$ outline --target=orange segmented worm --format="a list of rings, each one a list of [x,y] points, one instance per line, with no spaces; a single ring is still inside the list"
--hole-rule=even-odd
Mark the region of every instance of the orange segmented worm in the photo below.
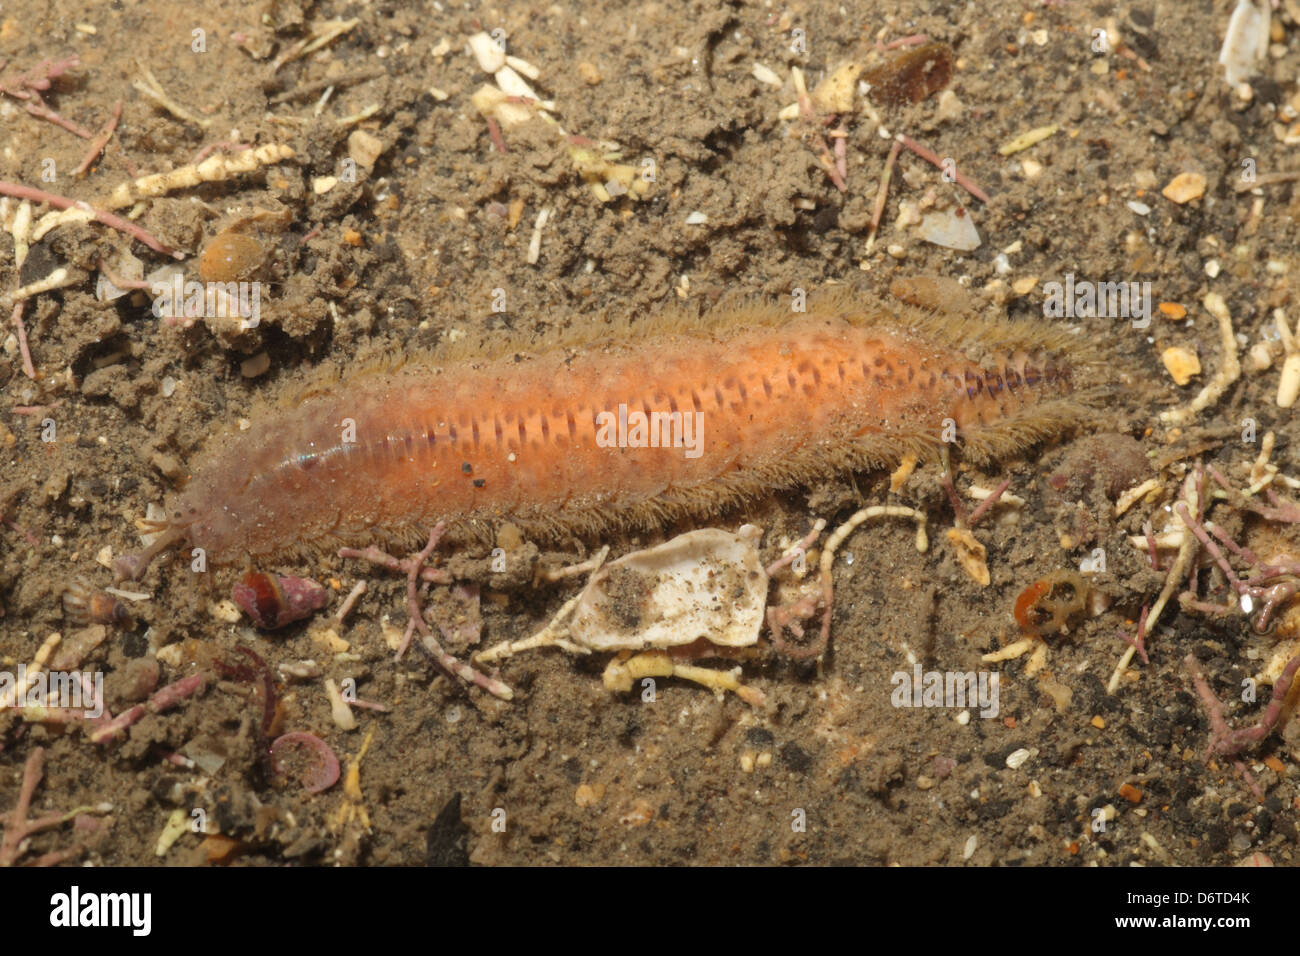
[[[278,557],[348,544],[416,542],[438,520],[470,536],[507,519],[540,540],[617,528],[661,526],[667,520],[716,512],[778,489],[851,470],[881,467],[955,439],[967,457],[987,462],[1070,427],[1083,409],[1073,383],[1080,361],[1072,337],[1038,324],[998,322],[883,304],[858,292],[816,296],[800,314],[768,305],[719,308],[705,318],[668,317],[638,322],[605,339],[561,342],[533,352],[486,359],[425,358],[340,376],[254,415],[247,431],[208,443],[185,490],[171,502],[166,530],[142,558],[184,539],[219,563]]]

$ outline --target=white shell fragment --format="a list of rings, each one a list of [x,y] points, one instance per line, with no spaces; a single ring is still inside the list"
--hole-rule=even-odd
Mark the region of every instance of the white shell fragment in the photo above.
[[[468,39],[468,45],[478,64],[485,72],[494,74],[506,64],[506,53],[502,46],[492,37],[487,33],[481,31],[472,35]]]
[[[1248,80],[1258,72],[1257,64],[1265,58],[1269,41],[1269,14],[1266,7],[1257,6],[1253,0],[1239,0],[1230,19],[1218,62],[1225,66],[1225,79],[1230,86],[1235,86]]]
[[[769,581],[756,548],[762,531],[748,524],[735,534],[711,527],[687,533],[657,546],[630,554],[600,568],[580,595],[569,630],[572,642],[597,651],[672,647],[688,644],[700,638],[721,646],[746,646],[755,644],[764,619]]]
[[[968,210],[960,208],[926,213],[921,223],[920,230],[922,237],[933,244],[962,251],[970,251],[979,247],[982,242]]]
[[[116,275],[129,280],[139,280],[143,275],[143,262],[129,252],[124,251],[119,256],[113,268]],[[128,294],[131,290],[120,289],[100,271],[97,275],[95,294],[96,300],[102,302],[113,301]]]

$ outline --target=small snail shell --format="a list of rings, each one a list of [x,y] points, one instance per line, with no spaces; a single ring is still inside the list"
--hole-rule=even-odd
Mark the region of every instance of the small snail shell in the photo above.
[[[65,589],[62,595],[62,601],[65,612],[71,622],[80,627],[95,624],[115,625],[129,620],[130,615],[125,606],[115,597],[103,591],[95,589],[84,577],[77,576]]]

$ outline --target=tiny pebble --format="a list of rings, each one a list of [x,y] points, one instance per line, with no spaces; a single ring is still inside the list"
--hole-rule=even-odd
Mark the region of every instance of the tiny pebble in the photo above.
[[[255,378],[265,373],[271,367],[271,360],[268,352],[263,351],[241,363],[241,375],[245,378]]]
[[[963,860],[969,860],[975,852],[978,845],[978,840],[976,835],[972,834],[966,841],[963,850]]]
[[[1183,386],[1187,385],[1193,377],[1201,373],[1201,366],[1199,358],[1195,352],[1182,346],[1170,346],[1163,351],[1161,357],[1163,363],[1176,384]]]
[[[1180,205],[1199,198],[1204,194],[1207,183],[1206,177],[1198,173],[1185,172],[1178,175],[1167,184],[1162,191],[1162,196]]]
[[[233,624],[239,622],[241,618],[240,609],[231,601],[226,599],[210,605],[209,610],[212,617],[221,622]]]
[[[1148,215],[1151,211],[1151,207],[1139,201],[1131,200],[1126,203],[1129,209],[1135,213],[1143,216]]]
[[[1008,755],[1005,762],[1007,767],[1011,769],[1018,769],[1030,758],[1031,754],[1029,750],[1025,748],[1020,748]]]

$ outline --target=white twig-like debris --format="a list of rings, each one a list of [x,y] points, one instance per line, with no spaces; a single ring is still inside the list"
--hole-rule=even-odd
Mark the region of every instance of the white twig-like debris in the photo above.
[[[32,207],[29,201],[23,200],[16,210],[10,230],[14,240],[14,249],[15,269],[21,270],[29,251],[32,216]]]
[[[69,286],[79,281],[79,277],[70,273],[66,267],[59,267],[41,279],[19,288],[4,298],[3,302],[6,308],[14,303],[50,290]]]
[[[132,84],[134,89],[151,99],[168,112],[182,121],[204,128],[209,126],[213,120],[199,117],[178,103],[166,93],[148,66],[137,59],[136,63],[143,79],[134,80]]]
[[[104,200],[97,204],[99,208],[113,210],[128,206],[142,199],[158,197],[180,189],[192,187],[205,182],[221,181],[293,158],[295,154],[290,146],[278,144],[268,144],[239,152],[212,156],[201,163],[180,167],[169,172],[148,175],[131,182],[120,184]]]
[[[1160,487],[1160,481],[1155,478],[1151,478],[1139,484],[1124,491],[1118,498],[1114,507],[1114,513],[1117,517],[1122,515],[1152,490]]]
[[[928,548],[928,538],[926,530],[926,517],[924,513],[910,507],[898,506],[872,506],[860,510],[835,529],[826,542],[820,558],[820,569],[824,574],[829,572],[833,566],[835,552],[848,536],[865,521],[877,517],[909,517],[916,521],[917,526],[915,545],[918,552],[924,553]]]
[[[369,104],[361,110],[354,114],[349,115],[336,120],[336,126],[340,127],[344,127],[357,124],[364,121],[377,114],[380,108],[378,104]]]
[[[1280,408],[1292,408],[1300,396],[1300,345],[1292,333],[1284,312],[1280,308],[1274,310],[1273,316],[1278,329],[1285,356],[1279,381],[1276,403]]]
[[[1183,425],[1190,421],[1201,411],[1219,399],[1227,389],[1240,377],[1241,371],[1239,352],[1231,317],[1222,296],[1214,292],[1206,293],[1202,305],[1219,323],[1223,355],[1220,368],[1197,396],[1186,405],[1160,413],[1160,420],[1166,424]]]
[[[1164,586],[1148,614],[1146,626],[1146,635],[1153,634],[1160,616],[1169,599],[1179,587],[1185,577],[1198,550],[1198,539],[1175,510],[1173,517],[1181,531],[1181,540],[1177,557],[1168,572]],[[1184,481],[1182,501],[1191,515],[1199,515],[1201,511],[1200,488],[1201,473],[1198,469],[1190,473]],[[1136,645],[1130,645],[1124,651],[1107,684],[1107,694],[1114,694],[1126,670],[1137,652]]]
[[[529,265],[539,262],[542,232],[551,214],[551,209],[547,207],[539,211],[534,225],[527,252],[526,260]]]
[[[92,210],[75,206],[67,209],[51,211],[40,218],[30,232],[31,241],[38,242],[49,232],[56,227],[67,224],[95,221],[95,217]]]
[[[328,21],[313,29],[314,35],[310,37],[305,37],[289,47],[276,58],[270,66],[273,74],[286,64],[314,52],[355,27],[361,21],[356,18],[348,20],[340,20]]]

